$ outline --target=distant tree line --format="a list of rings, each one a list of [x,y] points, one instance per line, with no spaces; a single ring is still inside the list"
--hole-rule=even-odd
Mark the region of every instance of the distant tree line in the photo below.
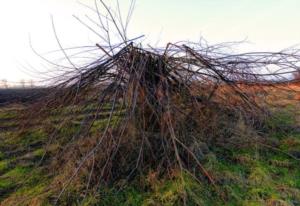
[[[35,86],[35,82],[32,80],[26,81],[23,79],[22,79],[18,82],[8,82],[8,80],[7,79],[4,79],[0,80],[0,88],[8,89],[9,88],[34,88]]]

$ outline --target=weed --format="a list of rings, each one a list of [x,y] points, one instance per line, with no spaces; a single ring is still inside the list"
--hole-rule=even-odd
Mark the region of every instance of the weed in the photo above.
[[[3,160],[1,161],[0,162],[0,174],[1,174],[6,171],[9,167],[9,165],[10,161],[8,160]]]

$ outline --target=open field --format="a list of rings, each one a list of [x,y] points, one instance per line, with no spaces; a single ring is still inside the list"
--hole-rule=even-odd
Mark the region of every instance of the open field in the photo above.
[[[16,88],[6,89],[0,88],[0,106],[1,106],[15,102],[24,102],[33,101],[37,98],[43,95],[44,89],[40,88],[25,88],[27,89],[21,88]]]

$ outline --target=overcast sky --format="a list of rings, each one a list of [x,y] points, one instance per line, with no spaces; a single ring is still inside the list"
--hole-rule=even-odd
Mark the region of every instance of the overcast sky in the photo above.
[[[258,50],[262,51],[279,50],[300,43],[300,29],[299,25],[300,15],[300,0],[294,0],[179,0],[137,0],[133,17],[130,25],[128,34],[132,37],[143,34],[147,36],[144,42],[162,45],[168,42],[184,40],[197,41],[202,37],[212,44],[222,42],[248,40],[240,50]],[[53,30],[50,16],[53,15],[56,31],[61,43],[65,47],[88,45],[94,45],[101,42],[98,37],[79,23],[72,15],[84,18],[85,14],[93,16],[93,12],[80,4],[75,0],[3,0],[0,4],[0,54],[1,58],[0,73],[0,79],[6,79],[12,82],[17,82],[21,79],[29,79],[36,78],[31,66],[39,70],[45,63],[30,50],[29,37],[31,37],[32,45],[39,53],[44,54],[45,52],[59,49]],[[120,0],[122,4],[122,11],[126,13],[130,0]],[[94,0],[81,0],[80,2],[94,7]],[[58,52],[57,57],[64,56]]]

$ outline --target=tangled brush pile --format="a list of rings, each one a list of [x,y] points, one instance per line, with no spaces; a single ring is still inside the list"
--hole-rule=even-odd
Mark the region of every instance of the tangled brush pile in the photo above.
[[[61,196],[67,187],[82,171],[87,178],[87,186],[112,183],[121,180],[129,180],[137,175],[146,174],[150,171],[155,171],[161,175],[171,174],[174,169],[190,174],[197,179],[206,179],[214,185],[214,180],[201,164],[202,145],[221,144],[229,140],[235,133],[235,124],[242,118],[248,126],[258,128],[263,122],[264,116],[268,114],[265,108],[265,85],[276,85],[274,81],[275,77],[283,74],[273,73],[264,74],[255,72],[272,65],[293,67],[290,54],[278,53],[256,53],[237,55],[229,55],[215,52],[209,48],[194,48],[184,45],[169,44],[164,51],[151,51],[137,46],[132,42],[121,49],[114,55],[110,55],[107,51],[101,59],[84,69],[81,73],[61,82],[50,89],[49,95],[39,101],[35,107],[39,109],[41,119],[60,108],[71,108],[76,109],[76,105],[82,105],[82,111],[94,104],[96,112],[84,114],[80,121],[80,128],[64,144],[55,162],[72,169],[66,174],[67,180],[60,194]],[[49,143],[59,139],[58,129],[64,127],[76,117],[67,117],[60,121],[60,126],[50,133]],[[95,132],[94,125],[101,118],[105,119],[100,129]],[[107,112],[103,118],[104,108]],[[269,80],[270,75],[274,76]]]
[[[183,44],[169,44],[164,48],[145,48],[134,40],[125,39],[121,44],[104,46],[96,45],[102,53],[98,60],[82,68],[74,68],[73,72],[68,71],[67,75],[60,75],[56,84],[49,88],[49,94],[34,105],[35,113],[35,118],[44,118],[54,111],[67,108],[74,112],[80,106],[80,111],[86,111],[93,105],[93,113],[84,113],[79,122],[79,128],[66,139],[60,140],[59,130],[65,127],[78,117],[68,116],[57,122],[56,126],[49,134],[49,144],[58,141],[61,146],[60,150],[54,154],[54,158],[52,162],[53,168],[63,165],[64,170],[59,172],[63,182],[57,200],[62,196],[70,184],[78,179],[84,178],[87,190],[91,188],[124,180],[129,181],[135,177],[154,171],[160,176],[168,176],[175,170],[189,174],[197,180],[208,181],[215,185],[214,179],[201,164],[202,154],[206,148],[202,145],[222,144],[232,141],[232,137],[236,135],[236,123],[242,119],[249,127],[260,128],[267,113],[265,98],[268,93],[265,86],[275,86],[279,82],[291,82],[289,75],[298,69],[299,55],[295,52],[283,52],[273,53],[259,52],[239,54],[229,54],[223,50],[227,45],[204,46],[200,44],[189,43]],[[95,125],[102,119],[101,126],[95,129]]]

